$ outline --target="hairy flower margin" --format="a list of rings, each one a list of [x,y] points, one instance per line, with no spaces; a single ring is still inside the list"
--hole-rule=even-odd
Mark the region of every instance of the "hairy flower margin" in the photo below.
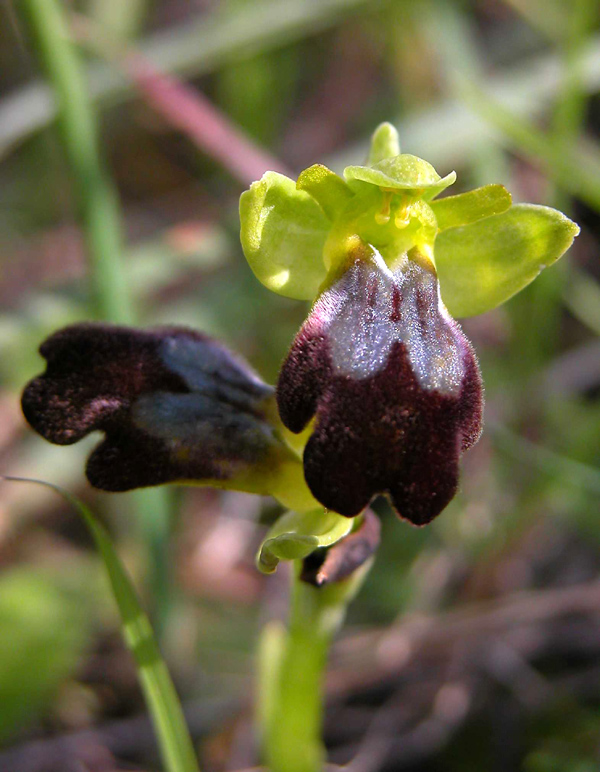
[[[346,167],[343,179],[319,164],[303,171],[296,182],[270,171],[240,197],[241,246],[257,278],[275,293],[315,301],[281,368],[276,390],[264,383],[248,365],[216,341],[186,328],[160,328],[145,331],[97,324],[77,324],[53,334],[40,348],[48,369],[24,389],[23,412],[33,428],[52,443],[69,444],[98,429],[106,436],[89,458],[86,474],[93,486],[113,491],[174,482],[207,485],[272,495],[292,510],[272,528],[259,552],[258,566],[269,573],[280,559],[305,559],[304,580],[317,584],[341,580],[366,561],[376,549],[379,531],[368,505],[376,494],[386,494],[400,517],[421,526],[442,512],[457,490],[460,454],[478,440],[482,422],[482,381],[473,348],[453,318],[485,312],[514,295],[565,252],[579,228],[558,211],[545,207],[512,203],[510,194],[498,184],[435,200],[456,178],[454,171],[442,178],[426,161],[400,152],[398,135],[390,124],[382,124],[373,136],[367,165]]]

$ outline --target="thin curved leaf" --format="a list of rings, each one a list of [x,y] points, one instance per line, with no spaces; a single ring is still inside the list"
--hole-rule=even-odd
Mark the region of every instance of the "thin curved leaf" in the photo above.
[[[90,531],[106,569],[114,598],[117,603],[123,626],[123,636],[135,660],[139,678],[158,738],[165,767],[168,772],[200,772],[192,743],[187,729],[181,705],[165,663],[161,655],[148,618],[142,608],[133,585],[112,545],[108,534],[89,509],[81,501],[64,489],[45,481],[24,478],[6,477],[4,479],[41,485],[53,489],[78,511]]]

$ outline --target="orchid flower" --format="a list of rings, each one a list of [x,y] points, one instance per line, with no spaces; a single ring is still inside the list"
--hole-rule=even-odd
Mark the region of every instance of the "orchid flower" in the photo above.
[[[292,511],[276,524],[260,548],[258,564],[264,571],[273,571],[281,558],[304,558],[343,539],[347,550],[325,553],[305,566],[304,576],[315,583],[347,575],[373,553],[379,534],[368,505],[379,493],[387,496],[399,516],[418,526],[428,523],[445,508],[458,489],[460,455],[476,442],[482,430],[483,386],[476,354],[455,319],[485,312],[508,300],[567,250],[579,230],[567,217],[548,207],[514,203],[502,185],[489,185],[455,196],[436,198],[456,180],[454,171],[442,178],[427,161],[400,152],[398,135],[390,124],[382,124],[374,133],[367,165],[346,167],[343,178],[319,164],[304,170],[296,181],[270,171],[240,197],[242,249],[257,278],[273,292],[313,304],[283,363],[275,389],[263,382],[250,366],[218,342],[187,328],[158,328],[145,331],[100,324],[77,324],[55,333],[40,347],[48,368],[25,388],[22,403],[25,416],[33,428],[51,442],[70,445],[96,429],[106,434],[87,463],[88,480],[96,487],[114,492],[167,483],[201,484],[273,496]]]

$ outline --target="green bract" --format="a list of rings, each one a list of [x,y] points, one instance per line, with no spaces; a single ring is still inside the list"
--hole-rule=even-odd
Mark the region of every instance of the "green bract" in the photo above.
[[[312,300],[343,270],[358,240],[375,247],[392,270],[417,254],[436,266],[443,300],[452,315],[462,317],[485,312],[500,304],[531,282],[543,268],[557,260],[568,248],[579,231],[578,226],[556,210],[541,206],[513,205],[510,194],[500,185],[489,185],[459,195],[432,200],[457,179],[453,171],[442,178],[429,163],[413,155],[401,154],[398,133],[386,122],[374,132],[367,166],[347,166],[343,179],[321,164],[310,167],[301,173],[296,183],[280,174],[268,172],[241,196],[240,207],[242,247],[255,276],[270,290],[292,298]]]
[[[278,519],[267,535],[261,546],[257,558],[257,566],[264,573],[271,573],[275,571],[280,560],[294,560],[303,559],[319,548],[331,546],[348,534],[352,528],[353,522],[351,518],[344,517],[333,512],[328,512],[320,509],[302,513],[289,512]]]

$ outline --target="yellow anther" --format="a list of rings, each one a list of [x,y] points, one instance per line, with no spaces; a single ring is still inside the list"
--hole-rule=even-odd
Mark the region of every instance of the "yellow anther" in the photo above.
[[[396,213],[394,221],[396,227],[400,229],[404,228],[408,226],[410,222],[410,205],[407,203],[403,203],[399,208]]]
[[[379,225],[383,225],[388,223],[390,219],[390,210],[392,197],[392,193],[383,191],[383,205],[381,210],[375,214],[375,220]]]

